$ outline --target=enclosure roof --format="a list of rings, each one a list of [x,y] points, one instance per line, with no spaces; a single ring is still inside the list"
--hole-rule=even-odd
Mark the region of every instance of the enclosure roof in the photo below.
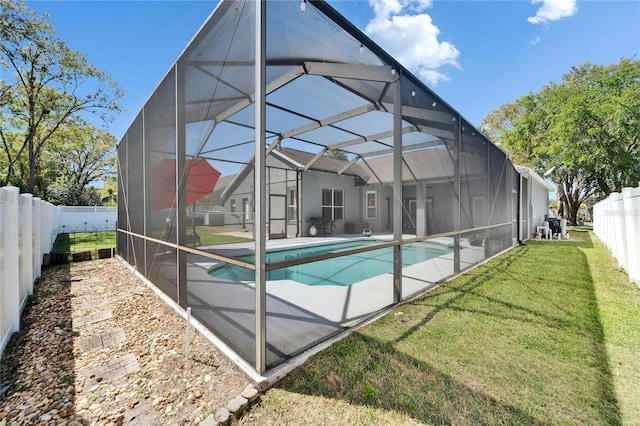
[[[467,132],[473,132],[474,137],[485,138],[435,93],[323,0],[308,0],[303,11],[299,1],[273,0],[267,2],[266,45],[267,137],[270,145],[318,154],[304,165],[306,170],[328,150],[340,150],[353,162],[391,154],[393,145],[393,85],[399,78],[402,83],[402,133],[404,151],[439,146],[446,148],[446,143]],[[210,123],[211,128],[187,155],[205,157],[208,138],[225,127],[230,135],[238,135],[253,127],[254,67],[254,31],[255,2],[223,0],[179,59],[177,68],[184,70],[185,100],[184,120],[188,123]]]

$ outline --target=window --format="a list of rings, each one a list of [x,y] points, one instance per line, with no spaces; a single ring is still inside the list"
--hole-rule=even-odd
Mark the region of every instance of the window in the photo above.
[[[296,188],[289,188],[287,192],[287,220],[297,220],[297,193]]]
[[[377,191],[366,191],[366,218],[369,220],[373,220],[377,219]]]
[[[487,219],[487,213],[486,209],[485,200],[483,196],[472,196],[472,218],[474,227],[485,226],[489,225],[489,221]]]
[[[244,216],[243,220],[247,223],[251,222],[251,214],[249,200],[248,198],[243,198],[242,203],[243,201],[243,212]]]
[[[322,189],[322,218],[325,220],[343,220],[344,201],[343,190],[326,189]]]
[[[432,197],[427,197],[426,204],[427,228],[427,232],[430,234],[434,232],[435,226],[434,200],[434,198]]]

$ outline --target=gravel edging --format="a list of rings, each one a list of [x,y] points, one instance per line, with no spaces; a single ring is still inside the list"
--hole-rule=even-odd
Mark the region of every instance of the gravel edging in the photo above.
[[[3,357],[2,379],[11,378],[7,396],[0,400],[0,426],[33,424],[80,425],[160,424],[167,425],[201,424],[207,426],[230,423],[260,399],[258,390],[239,369],[207,340],[192,329],[188,361],[186,357],[185,321],[141,282],[117,259],[103,259],[44,269],[21,318],[21,331],[15,334]]]

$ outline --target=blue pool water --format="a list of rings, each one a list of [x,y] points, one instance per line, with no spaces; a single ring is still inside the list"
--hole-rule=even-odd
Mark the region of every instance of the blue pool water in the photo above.
[[[267,272],[266,280],[291,280],[312,286],[319,285],[348,286],[354,283],[393,271],[393,248],[389,247],[346,256],[293,266]],[[380,244],[376,241],[364,240],[346,242],[266,252],[266,263],[270,263],[315,255],[342,251],[354,248]],[[403,245],[402,259],[403,267],[408,266],[450,253],[452,249],[441,245],[425,242]],[[210,275],[219,278],[242,281],[254,281],[254,271],[244,268],[228,264],[223,265],[210,271]],[[242,260],[253,262],[253,255],[241,257]]]

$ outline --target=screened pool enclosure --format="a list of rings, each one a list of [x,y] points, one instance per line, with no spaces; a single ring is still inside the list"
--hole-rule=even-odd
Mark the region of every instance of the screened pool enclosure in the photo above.
[[[323,1],[222,1],[157,87],[119,143],[118,253],[177,305],[177,309],[187,310],[259,374],[375,315],[383,309],[426,290],[517,243],[520,177],[505,154],[424,84]]]

